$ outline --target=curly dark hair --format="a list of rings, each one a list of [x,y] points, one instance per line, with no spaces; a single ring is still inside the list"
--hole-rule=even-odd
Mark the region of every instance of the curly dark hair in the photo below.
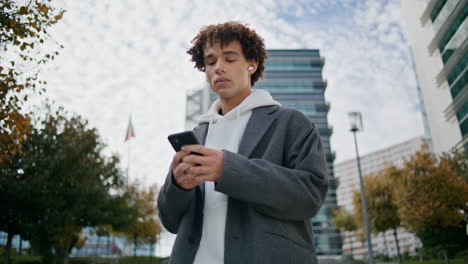
[[[204,73],[205,69],[203,50],[208,42],[211,45],[219,41],[221,48],[236,40],[240,42],[243,54],[247,60],[255,60],[258,64],[257,69],[251,77],[251,85],[253,86],[258,79],[262,78],[265,67],[265,62],[267,58],[264,41],[254,30],[250,29],[245,25],[239,22],[230,21],[225,23],[206,26],[201,29],[201,30],[191,42],[194,45],[186,52],[191,55],[191,61],[195,62],[195,68],[196,68]]]

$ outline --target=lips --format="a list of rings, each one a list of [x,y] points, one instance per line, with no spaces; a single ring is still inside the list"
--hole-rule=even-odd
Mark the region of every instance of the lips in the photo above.
[[[223,78],[219,78],[215,81],[215,85],[221,85],[225,84],[230,81],[229,79],[222,77]]]

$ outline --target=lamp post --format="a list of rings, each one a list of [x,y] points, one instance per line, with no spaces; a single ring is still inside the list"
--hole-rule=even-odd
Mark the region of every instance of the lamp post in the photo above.
[[[367,241],[369,261],[370,264],[374,264],[373,251],[372,246],[371,235],[371,231],[368,218],[367,205],[364,188],[362,175],[357,143],[356,132],[363,130],[362,118],[360,112],[350,112],[348,113],[351,129],[350,127],[350,131],[353,132],[357,161],[359,178],[362,208],[363,212],[363,216],[366,230]]]

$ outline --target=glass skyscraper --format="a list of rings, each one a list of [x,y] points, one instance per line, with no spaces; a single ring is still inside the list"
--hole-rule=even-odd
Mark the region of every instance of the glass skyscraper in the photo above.
[[[268,58],[264,75],[264,80],[258,81],[255,85],[254,89],[264,89],[269,91],[275,100],[279,101],[283,106],[296,109],[302,112],[314,122],[318,128],[325,148],[330,179],[330,186],[325,203],[317,215],[311,220],[314,234],[316,251],[318,256],[337,256],[342,254],[342,243],[339,231],[330,224],[332,215],[332,210],[337,208],[336,184],[333,169],[333,163],[335,156],[330,147],[330,137],[332,133],[332,129],[328,126],[327,117],[329,106],[325,101],[324,94],[327,84],[322,77],[322,70],[324,63],[324,59],[320,57],[319,50],[309,49],[302,50],[268,50],[267,54]]]

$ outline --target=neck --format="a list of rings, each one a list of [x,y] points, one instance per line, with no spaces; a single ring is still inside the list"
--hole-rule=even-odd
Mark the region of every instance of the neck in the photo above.
[[[220,104],[222,112],[223,115],[227,114],[230,111],[236,107],[246,98],[252,93],[251,89],[248,89],[243,93],[233,97],[228,98],[224,98],[220,97]]]

